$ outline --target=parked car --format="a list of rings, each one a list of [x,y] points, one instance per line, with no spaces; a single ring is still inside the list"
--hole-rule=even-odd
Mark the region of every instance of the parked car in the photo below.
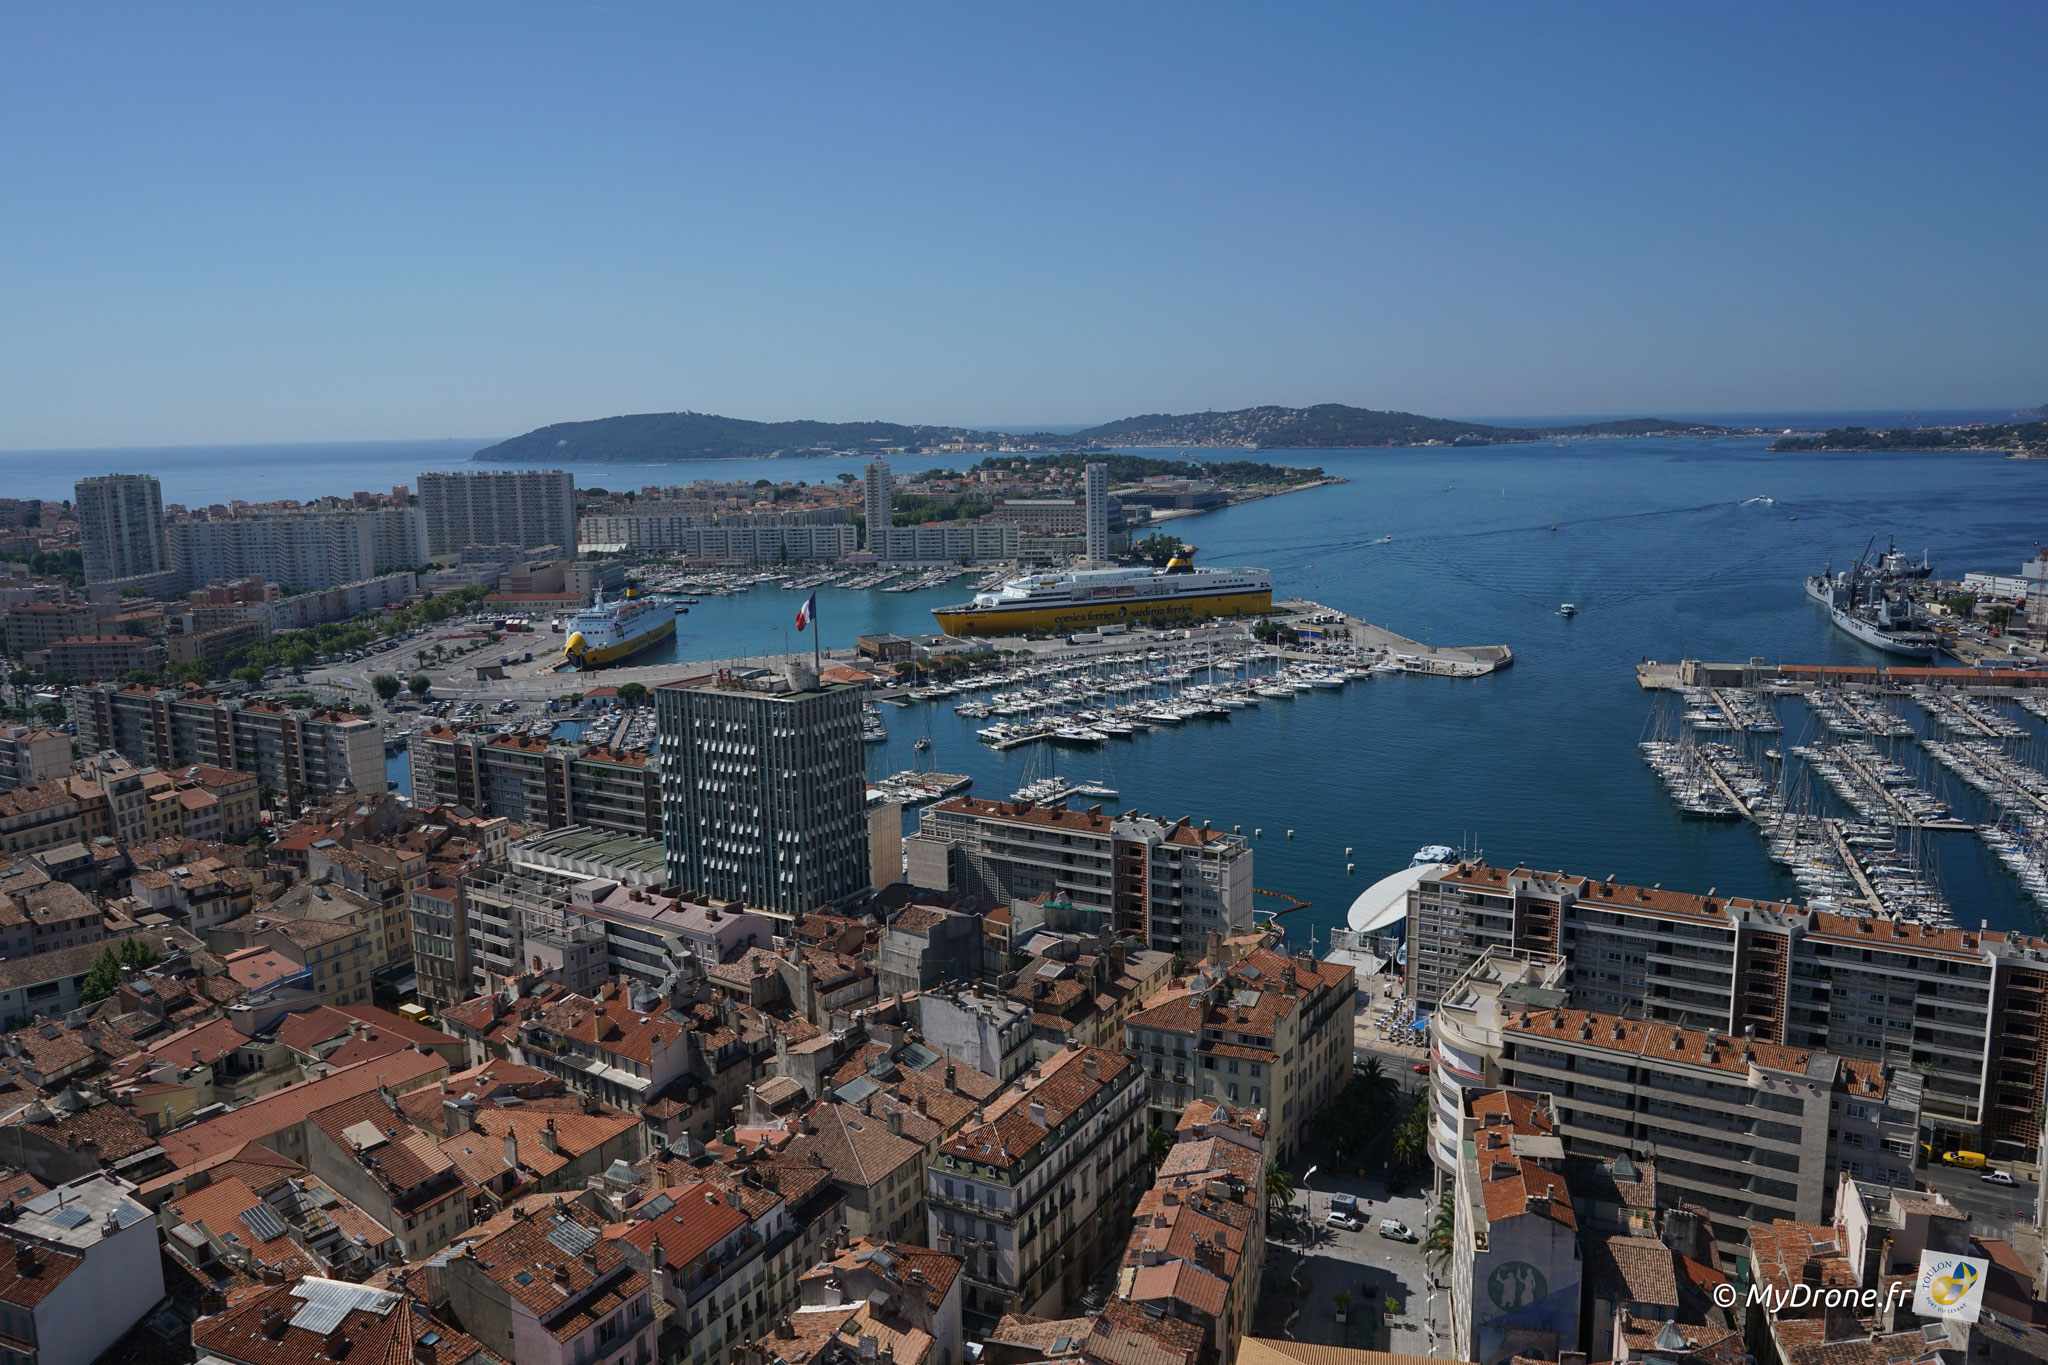
[[[1365,1225],[1364,1221],[1351,1214],[1333,1209],[1328,1214],[1325,1221],[1325,1226],[1355,1232],[1364,1230]]]
[[[1389,1218],[1381,1220],[1378,1226],[1379,1236],[1405,1242],[1413,1242],[1417,1240],[1416,1234],[1404,1223],[1398,1220]]]
[[[1428,1074],[1430,1070],[1430,1064],[1428,1060],[1414,1065],[1411,1069],[1415,1074]]]
[[[1983,1182],[2009,1186],[2015,1184],[2013,1176],[2006,1170],[1993,1169],[1988,1171],[1979,1178]]]

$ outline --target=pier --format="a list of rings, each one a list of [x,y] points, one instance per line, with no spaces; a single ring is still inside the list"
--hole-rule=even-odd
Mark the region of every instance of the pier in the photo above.
[[[1423,643],[1310,600],[1298,599],[1276,603],[1276,623],[1309,637],[1328,641],[1336,630],[1348,632],[1348,642],[1353,648],[1385,655],[1387,664],[1399,671],[1435,676],[1466,678],[1480,677],[1513,665],[1513,651],[1508,645],[1438,646]],[[1289,651],[1288,657],[1312,658],[1327,657]]]
[[[1665,662],[1645,660],[1634,667],[1639,686],[1650,691],[1677,691],[1689,688],[1732,687],[1782,687],[1790,691],[1819,687],[1858,687],[1890,692],[1904,692],[1923,687],[2022,693],[2035,689],[2048,690],[2048,668],[2023,668],[1898,666],[1888,667],[1770,663],[1757,657],[1745,663],[1708,662],[1694,659]]]
[[[1759,818],[1749,803],[1739,795],[1720,770],[1720,764],[1710,758],[1702,765],[1713,783],[1744,820],[1759,824]]]
[[[1854,850],[1847,840],[1841,820],[1823,819],[1822,824],[1831,844],[1841,859],[1842,868],[1851,878],[1875,914],[1894,913],[1886,900],[1870,880]]]
[[[1853,752],[1850,746],[1833,746],[1829,756],[1847,767],[1861,780],[1868,791],[1875,794],[1891,812],[1893,824],[1901,827],[1950,832],[1970,832],[1975,826],[1963,820],[1923,817],[1907,806],[1892,788],[1871,773],[1861,758]]]

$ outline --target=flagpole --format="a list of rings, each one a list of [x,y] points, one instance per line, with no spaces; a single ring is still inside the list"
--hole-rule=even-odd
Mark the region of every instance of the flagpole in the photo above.
[[[815,607],[815,594],[813,594],[813,605],[811,613],[811,627],[813,635],[814,653],[814,673],[820,675],[821,682],[822,669],[821,658],[820,626]]]

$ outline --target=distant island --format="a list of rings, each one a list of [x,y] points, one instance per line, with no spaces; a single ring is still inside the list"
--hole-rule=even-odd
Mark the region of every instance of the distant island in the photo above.
[[[1331,404],[1300,408],[1270,406],[1200,414],[1136,416],[1070,433],[1001,433],[951,427],[880,422],[756,421],[689,412],[632,415],[552,424],[477,451],[474,460],[509,462],[643,462],[887,451],[985,453],[1097,447],[1214,447],[1264,449],[1342,449],[1446,444],[1479,445],[1577,437],[1712,436],[1736,434],[1731,428],[1654,418],[1544,427],[1501,426]]]
[[[957,428],[872,422],[834,423],[802,420],[762,422],[689,412],[634,415],[552,424],[477,451],[475,460],[581,462],[604,461],[659,462],[675,460],[756,458],[815,449],[910,448],[980,441],[985,434]]]
[[[1814,435],[1782,437],[1771,444],[1769,450],[1781,452],[1853,451],[2006,451],[2037,457],[2048,452],[2048,419],[2027,422],[1971,425],[1956,427],[1920,427],[1885,430],[1855,426],[1833,429]]]
[[[1502,426],[1324,403],[1306,408],[1267,406],[1232,411],[1179,415],[1158,414],[1134,417],[1071,433],[1065,441],[1124,446],[1218,446],[1263,449],[1363,448],[1457,443],[1474,444],[1513,443],[1568,437],[1733,434],[1732,429],[1666,419],[1646,418],[1537,428]]]

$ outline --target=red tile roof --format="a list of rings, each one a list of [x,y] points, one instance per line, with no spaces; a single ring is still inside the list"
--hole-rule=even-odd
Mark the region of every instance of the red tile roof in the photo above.
[[[305,1121],[312,1113],[351,1097],[374,1091],[380,1082],[395,1090],[412,1089],[446,1073],[446,1064],[437,1056],[407,1051],[342,1069],[320,1079],[301,1082],[253,1099],[228,1114],[166,1133],[159,1139],[174,1167],[192,1165]]]

